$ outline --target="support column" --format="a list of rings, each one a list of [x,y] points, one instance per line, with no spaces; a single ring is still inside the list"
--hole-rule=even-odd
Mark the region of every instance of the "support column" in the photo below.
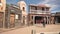
[[[33,16],[33,26],[35,23],[35,16]]]
[[[8,13],[8,22],[7,20],[8,24],[8,28],[10,28],[10,10],[8,9],[9,10]]]
[[[50,19],[50,17],[48,17],[49,22],[48,20],[49,24],[51,24]]]
[[[3,23],[3,28],[5,28],[5,10],[4,12]]]
[[[47,24],[49,24],[48,19],[48,15],[47,18]]]
[[[25,25],[27,25],[27,16],[25,16]]]
[[[57,23],[57,19],[56,17],[55,24]]]
[[[43,8],[45,9],[44,12],[45,10],[44,14],[46,14],[46,7]]]

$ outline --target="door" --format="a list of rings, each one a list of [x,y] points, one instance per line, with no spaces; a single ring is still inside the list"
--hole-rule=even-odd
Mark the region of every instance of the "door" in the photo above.
[[[3,13],[0,13],[0,28],[4,27],[3,26]]]
[[[57,22],[60,23],[60,16],[58,17],[57,18]]]
[[[10,14],[10,27],[14,27],[15,26],[14,21],[15,23],[15,15],[14,14]]]
[[[35,16],[35,24],[38,24],[42,23],[42,17],[40,16]]]

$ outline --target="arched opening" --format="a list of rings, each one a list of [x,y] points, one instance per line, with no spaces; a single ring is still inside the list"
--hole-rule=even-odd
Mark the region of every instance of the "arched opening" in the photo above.
[[[25,7],[23,7],[23,11],[25,11]]]

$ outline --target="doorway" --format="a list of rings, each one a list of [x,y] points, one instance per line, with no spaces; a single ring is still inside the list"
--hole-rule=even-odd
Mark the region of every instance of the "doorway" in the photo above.
[[[42,22],[43,18],[42,16],[35,16],[35,24],[40,24]]]
[[[15,14],[10,14],[10,27],[14,27],[15,26],[14,22],[15,24]]]
[[[57,17],[57,22],[60,23],[60,17]]]

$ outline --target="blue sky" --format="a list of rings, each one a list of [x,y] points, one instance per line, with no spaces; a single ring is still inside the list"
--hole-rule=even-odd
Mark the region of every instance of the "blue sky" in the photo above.
[[[25,1],[27,5],[32,4],[38,4],[36,5],[41,4],[46,4],[52,7],[50,8],[52,9],[50,9],[52,13],[56,12],[60,12],[60,0],[23,0]],[[21,1],[19,0],[6,0],[8,4],[17,4],[17,2]]]

